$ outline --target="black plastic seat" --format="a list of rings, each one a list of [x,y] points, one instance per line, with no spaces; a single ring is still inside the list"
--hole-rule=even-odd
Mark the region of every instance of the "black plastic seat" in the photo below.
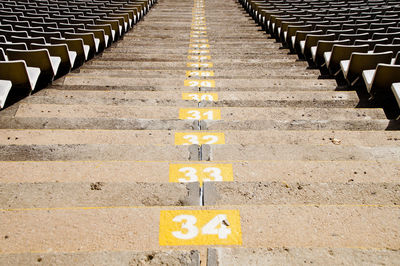
[[[353,86],[362,76],[362,71],[370,69],[374,69],[379,63],[390,64],[393,56],[393,52],[373,53],[361,53],[353,52],[349,60],[344,60],[340,62],[341,69],[344,76],[350,85]]]

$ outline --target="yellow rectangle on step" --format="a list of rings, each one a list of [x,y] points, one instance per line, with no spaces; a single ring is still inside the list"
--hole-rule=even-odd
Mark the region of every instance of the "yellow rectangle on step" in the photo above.
[[[195,50],[189,49],[188,52],[190,54],[197,54],[199,55],[204,54],[208,54],[211,52],[208,50]]]
[[[199,30],[204,31],[208,28],[205,26],[191,26],[191,29],[194,30]]]
[[[199,108],[180,108],[179,111],[179,119],[184,120],[220,120],[221,118],[221,113],[220,109]]]
[[[189,93],[182,93],[182,99],[184,100],[188,100],[203,101],[218,101],[218,93],[209,93],[211,92],[199,93],[191,92]]]
[[[189,62],[188,64],[187,62],[187,67],[198,68],[211,68],[213,67],[213,63],[209,63],[193,62]]]
[[[200,145],[205,144],[225,144],[225,137],[224,133],[220,132],[203,132],[205,131],[200,132],[196,131],[198,132],[176,132],[175,135],[175,145],[189,145],[196,144]]]
[[[192,29],[191,34],[195,34],[200,35],[204,34],[204,35],[208,33],[205,31],[197,30],[193,30]]]
[[[190,42],[193,43],[208,43],[208,39],[190,39]]]
[[[200,245],[242,245],[242,236],[239,210],[161,210],[160,213],[159,238],[159,244],[162,246]]]
[[[201,87],[214,88],[215,86],[215,80],[185,80],[184,82],[184,86],[191,87]]]
[[[192,71],[186,71],[186,77],[209,77],[214,76],[214,71],[200,71],[194,70]]]
[[[169,182],[177,182],[181,183],[188,182],[199,182],[201,187],[203,180],[204,182],[211,181],[221,182],[224,181],[233,181],[233,169],[232,164],[169,164]]]
[[[191,43],[190,45],[189,43],[189,48],[201,49],[205,49],[210,48],[210,45],[208,44],[195,44]]]

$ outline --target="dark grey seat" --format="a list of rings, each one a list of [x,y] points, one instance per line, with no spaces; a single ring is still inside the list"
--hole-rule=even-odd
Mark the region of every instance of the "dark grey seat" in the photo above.
[[[376,68],[379,63],[390,64],[393,56],[393,52],[371,53],[363,53],[353,52],[349,60],[342,60],[340,63],[341,69],[344,76],[350,85],[353,86],[361,77],[364,70],[372,69]]]
[[[368,91],[372,98],[379,99],[381,103],[384,103],[386,99],[389,102],[394,97],[391,88],[392,84],[395,83],[400,82],[400,65],[382,64],[378,64],[376,69],[367,70],[363,71],[363,76],[366,87]]]

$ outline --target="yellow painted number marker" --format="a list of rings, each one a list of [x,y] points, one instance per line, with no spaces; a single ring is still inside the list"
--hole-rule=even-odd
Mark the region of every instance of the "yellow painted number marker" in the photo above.
[[[233,181],[233,171],[232,164],[170,164],[169,171],[169,182],[199,182],[201,187],[202,182],[213,181],[219,182],[222,181]]]
[[[159,240],[159,244],[163,246],[194,245],[242,245],[242,237],[239,210],[161,210],[160,215]]]
[[[213,67],[213,63],[204,63],[190,62],[192,63],[187,63],[187,67],[198,68],[211,68]]]
[[[220,120],[221,118],[221,114],[220,109],[214,109],[198,108],[194,109],[188,108],[180,108],[179,113],[179,119],[184,120]]]
[[[192,71],[186,71],[186,77],[207,77],[214,76],[214,71],[200,71],[194,70]]]
[[[182,93],[182,99],[185,100],[194,100],[199,102],[202,101],[218,101],[218,93],[193,93],[189,92],[191,93]]]
[[[225,137],[224,133],[220,132],[205,132],[201,131],[203,132],[176,132],[175,135],[175,145],[190,145],[195,144],[199,145],[206,144],[225,144]]]
[[[184,82],[184,86],[191,87],[205,87],[214,88],[215,86],[215,81],[213,80],[185,80]]]

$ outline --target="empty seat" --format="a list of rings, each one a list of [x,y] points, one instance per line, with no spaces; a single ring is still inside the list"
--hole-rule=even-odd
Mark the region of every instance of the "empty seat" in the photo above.
[[[61,34],[58,32],[43,32],[31,31],[30,35],[33,37],[43,37],[45,39],[46,43],[50,43],[50,39],[53,38],[61,38]]]
[[[3,48],[0,48],[0,61],[7,61],[8,59]]]
[[[317,48],[318,41],[324,41],[322,40],[329,41],[333,41],[334,39],[334,34],[330,34],[318,35],[308,34],[310,35],[307,35],[305,40],[304,41],[300,43],[301,49],[302,52],[306,60],[308,60],[312,58],[312,50]]]
[[[93,58],[96,52],[96,43],[95,38],[93,33],[66,33],[64,37],[67,39],[82,39],[84,43],[85,55],[86,60]]]
[[[384,33],[387,31],[383,28],[380,28],[376,29],[359,29],[355,32],[358,34],[368,33],[368,39],[372,39],[373,34],[376,33]]]
[[[49,54],[48,50],[44,49],[38,50],[26,50],[28,51],[8,49],[7,54],[9,60],[24,60],[29,67],[35,67],[40,68],[40,75],[38,80],[38,84],[42,87],[47,86],[53,79],[56,74],[61,61],[60,57],[54,57]]]
[[[397,104],[398,109],[400,109],[400,83],[393,83],[391,89]],[[399,119],[399,118],[400,117],[396,118]]]
[[[0,30],[0,35],[6,36],[4,37],[8,40],[6,41],[11,41],[11,36],[26,37],[28,37],[28,33],[25,31],[12,31],[4,30]]]
[[[112,34],[112,30],[111,25],[104,24],[102,25],[86,25],[86,28],[90,30],[91,29],[95,29],[103,30],[105,35],[105,37],[106,47],[110,46],[113,40]]]
[[[82,39],[67,39],[51,38],[51,43],[54,44],[66,44],[68,47],[69,51],[75,51],[76,53],[76,58],[73,67],[74,68],[80,67],[85,62],[86,58],[84,44]]]
[[[330,52],[325,52],[324,55],[325,62],[328,69],[331,75],[336,75],[341,69],[340,65],[340,61],[349,59],[350,58],[352,53],[355,52],[363,53],[367,53],[368,51],[369,46],[367,45],[361,45],[357,46],[353,45],[347,45],[335,44]]]
[[[46,42],[44,38],[42,37],[21,37],[11,36],[11,41],[14,42],[22,43],[22,42],[26,44],[28,48],[29,49],[32,43],[45,44]]]
[[[69,51],[67,44],[32,44],[30,48],[34,50],[37,49],[46,49],[48,50],[50,55],[53,56],[59,57],[61,60],[57,73],[54,78],[56,78],[60,77],[70,72],[74,64],[77,54],[75,51]]]
[[[400,44],[377,44],[374,49],[374,53],[379,53],[389,51],[393,52],[394,57],[400,50]]]
[[[297,31],[295,35],[294,41],[294,45],[293,47],[295,52],[296,52],[300,55],[302,55],[302,50],[304,49],[305,41],[306,37],[309,35],[319,35],[323,34],[323,32],[322,30],[318,30],[316,31]]]
[[[363,53],[353,52],[349,60],[343,60],[339,63],[344,76],[352,87],[361,77],[364,70],[373,69],[380,63],[390,64],[393,56],[393,52],[373,53]]]
[[[312,47],[311,52],[312,50],[312,57],[315,64],[319,67],[324,66],[325,64],[324,53],[332,50],[333,45],[338,44],[348,45],[351,42],[348,40],[338,40],[330,41],[320,40],[322,41],[318,41],[318,43],[316,47]]]
[[[8,95],[12,87],[12,82],[9,80],[0,80],[0,109],[4,108],[5,103]]]
[[[5,52],[8,49],[26,50],[28,49],[27,45],[24,43],[12,43],[6,42],[8,43],[0,43],[0,48],[4,49]]]
[[[387,38],[389,41],[389,43],[392,43],[393,39],[396,38],[400,38],[400,32],[394,32],[392,33],[374,33],[372,37],[372,39],[380,39]]]
[[[351,44],[355,44],[353,43],[357,40],[368,40],[369,36],[368,33],[364,33],[360,34],[340,34],[339,36],[339,40],[350,40]]]
[[[391,88],[392,84],[395,83],[400,82],[400,65],[382,64],[378,64],[376,69],[367,70],[363,71],[363,76],[366,87],[368,91],[372,98],[378,99],[382,104],[389,103],[394,97]]]
[[[354,45],[361,45],[365,44],[369,45],[369,50],[374,50],[374,47],[378,44],[386,44],[388,43],[388,39],[384,38],[386,39],[372,40],[370,39],[366,40],[355,40]]]
[[[19,98],[28,94],[35,89],[37,81],[39,77],[40,73],[40,69],[35,67],[27,67],[25,61],[21,60],[17,60],[15,61],[6,61],[0,62],[0,80],[9,80],[12,84],[11,90],[9,90],[3,94],[1,101],[2,105],[1,107],[3,108],[6,102],[7,96],[16,96]],[[12,93],[14,95],[8,95]]]

